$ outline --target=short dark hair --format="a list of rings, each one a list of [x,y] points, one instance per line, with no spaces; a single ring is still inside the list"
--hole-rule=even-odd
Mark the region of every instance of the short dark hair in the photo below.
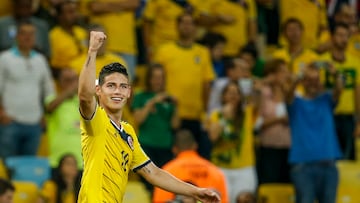
[[[304,26],[302,22],[297,18],[288,18],[281,26],[281,31],[284,32],[288,26],[289,24],[293,23],[298,24],[298,26],[302,29],[300,30],[304,30]]]
[[[128,79],[129,77],[127,70],[125,66],[117,62],[115,62],[107,65],[102,68],[99,75],[99,85],[103,85],[105,77],[111,74],[116,72],[125,75]]]
[[[240,53],[240,55],[244,53],[248,53],[249,54],[256,60],[258,57],[258,52],[255,44],[253,43],[248,43],[248,44],[241,48]]]
[[[0,195],[1,195],[5,194],[8,190],[13,191],[15,191],[15,188],[13,184],[9,181],[5,179],[1,178],[0,179]]]
[[[174,141],[174,146],[175,146],[181,150],[186,150],[191,149],[192,146],[197,143],[194,136],[190,130],[186,129],[180,129],[176,131]]]
[[[343,28],[347,30],[349,30],[349,26],[345,23],[339,22],[334,25],[335,26],[330,26],[330,31],[331,35],[334,35],[337,29],[339,28]]]
[[[264,75],[267,76],[271,74],[276,73],[280,70],[280,66],[286,64],[286,61],[282,59],[274,58],[276,59],[272,59],[266,62],[264,69]]]
[[[176,18],[177,25],[178,25],[182,22],[184,17],[189,16],[193,19],[193,23],[195,24],[195,20],[193,16],[190,12],[184,12]]]
[[[221,34],[212,32],[208,32],[203,36],[201,40],[197,41],[201,44],[210,48],[212,48],[216,46],[217,44],[222,43],[226,43],[226,38]]]
[[[58,16],[62,14],[64,6],[68,4],[77,4],[77,1],[73,0],[65,0],[55,5],[55,7],[56,15]]]
[[[224,61],[224,68],[226,75],[230,69],[231,70],[235,68],[235,58],[233,57],[228,57],[230,58],[225,58]]]
[[[22,26],[26,26],[26,25],[35,27],[35,25],[29,20],[31,19],[22,19],[18,21],[17,20],[16,26],[18,31]]]

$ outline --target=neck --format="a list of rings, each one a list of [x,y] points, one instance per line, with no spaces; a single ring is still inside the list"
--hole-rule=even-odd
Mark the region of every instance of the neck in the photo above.
[[[65,23],[61,23],[63,24],[59,24],[62,29],[71,34],[73,33],[73,26]]]
[[[340,62],[345,60],[345,52],[342,50],[334,48],[334,50],[333,48],[331,52],[332,58],[336,61],[340,61]]]
[[[301,44],[302,43],[293,43],[295,44],[290,44],[289,47],[289,51],[291,55],[295,55],[299,53],[303,50],[303,48]]]
[[[178,44],[183,47],[191,47],[194,42],[192,38],[181,38],[183,39],[179,39]]]
[[[115,113],[113,113],[107,112],[108,115],[111,120],[116,123],[116,125],[120,126],[120,124],[122,117],[122,110],[119,111]]]
[[[18,47],[18,49],[22,56],[29,57],[31,49],[24,48],[20,47]]]

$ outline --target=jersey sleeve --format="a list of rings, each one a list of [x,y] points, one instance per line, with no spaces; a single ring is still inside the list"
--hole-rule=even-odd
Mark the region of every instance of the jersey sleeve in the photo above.
[[[203,78],[204,76],[203,80],[206,82],[211,81],[215,79],[215,73],[213,69],[212,62],[211,64],[211,59],[209,51],[206,48],[204,51],[204,71]]]
[[[96,110],[95,110],[94,114],[90,120],[85,119],[81,114],[80,119],[81,134],[84,135],[89,136],[93,136],[102,134],[101,130],[102,128],[100,127],[103,122],[109,122],[109,120],[104,118],[108,118],[107,117],[105,110],[97,104]]]
[[[149,21],[153,21],[155,19],[156,11],[156,0],[150,0],[152,1],[147,1],[146,5],[144,9],[143,16],[143,18]]]

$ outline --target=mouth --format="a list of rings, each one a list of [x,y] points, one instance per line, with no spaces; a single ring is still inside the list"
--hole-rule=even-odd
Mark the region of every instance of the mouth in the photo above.
[[[120,102],[124,100],[124,98],[118,97],[111,97],[111,100],[116,102]]]

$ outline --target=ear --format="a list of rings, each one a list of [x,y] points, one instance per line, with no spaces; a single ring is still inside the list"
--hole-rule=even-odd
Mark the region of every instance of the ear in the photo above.
[[[101,86],[100,85],[96,85],[95,90],[97,91],[95,92],[97,96],[100,96],[101,90]]]

